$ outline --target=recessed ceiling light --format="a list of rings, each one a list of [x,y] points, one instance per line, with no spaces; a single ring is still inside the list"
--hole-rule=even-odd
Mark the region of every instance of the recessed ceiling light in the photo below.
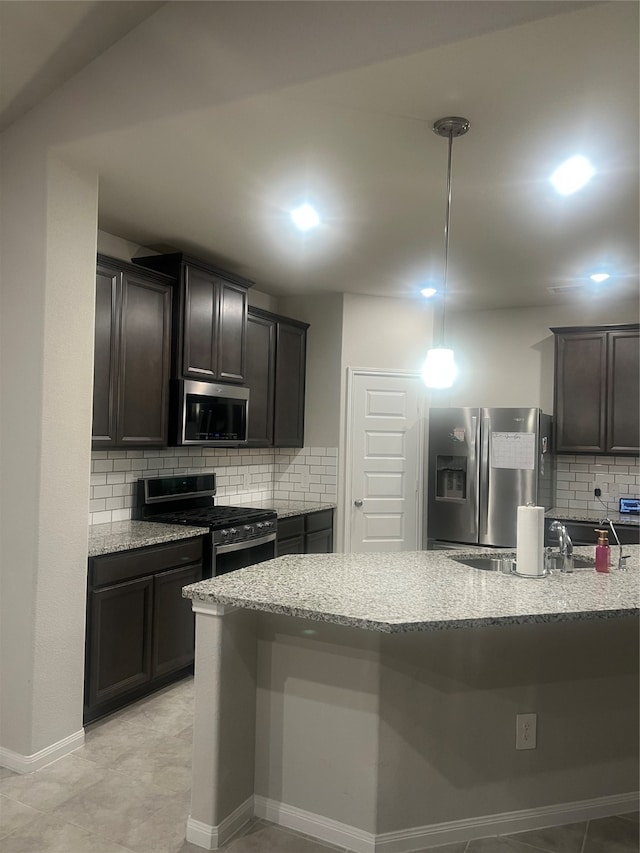
[[[557,192],[563,195],[572,194],[585,185],[591,178],[595,174],[595,170],[590,162],[584,157],[579,155],[570,158],[558,167],[551,176],[550,180]]]
[[[607,273],[595,273],[590,276],[591,280],[596,283],[601,283],[609,279],[610,275]]]
[[[437,293],[437,289],[432,287],[428,287],[421,289],[420,293],[423,297],[428,298],[432,297],[433,296]]]
[[[299,230],[304,231],[310,230],[318,225],[320,221],[319,215],[313,207],[310,204],[306,203],[291,211],[291,217],[294,223]]]

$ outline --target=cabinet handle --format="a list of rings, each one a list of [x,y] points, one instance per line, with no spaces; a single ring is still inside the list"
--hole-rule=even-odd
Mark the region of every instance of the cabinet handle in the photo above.
[[[359,508],[360,507],[362,507],[363,503],[364,502],[360,499],[356,499],[355,501],[354,499],[354,505]]]

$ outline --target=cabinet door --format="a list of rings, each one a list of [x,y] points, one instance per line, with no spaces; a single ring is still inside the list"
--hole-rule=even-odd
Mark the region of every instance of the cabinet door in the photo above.
[[[303,533],[286,539],[277,539],[276,544],[276,556],[280,556],[288,554],[301,554],[305,553],[305,539]]]
[[[97,449],[113,446],[116,442],[116,385],[118,369],[118,352],[119,332],[117,318],[117,301],[119,286],[119,272],[103,267],[98,267],[96,281],[96,300],[95,323],[92,446]]]
[[[279,321],[277,329],[274,419],[274,447],[302,447],[304,439],[304,405],[306,354],[306,329]]]
[[[151,646],[153,578],[145,577],[95,591],[90,594],[88,621],[90,628],[88,698],[88,707],[108,701],[148,682],[151,677]]]
[[[306,553],[333,553],[333,529],[326,529],[306,534]]]
[[[183,668],[194,661],[195,622],[190,600],[182,598],[182,587],[202,579],[202,564],[198,564],[174,569],[154,575],[152,678]]]
[[[183,313],[183,352],[182,373],[185,377],[203,380],[216,380],[217,374],[216,319],[218,315],[218,301],[219,291],[216,277],[195,267],[185,265],[183,275],[184,296]]]
[[[623,331],[613,331],[608,334],[608,368],[607,375],[608,387],[607,410],[607,452],[637,455],[640,451],[640,354],[639,350],[640,336],[638,331],[627,330]]]
[[[556,452],[605,452],[606,408],[606,370],[607,340],[605,331],[593,331],[566,335],[560,334],[556,336],[555,408],[556,418]]]
[[[121,446],[131,445],[162,446],[167,444],[167,425],[171,316],[171,286],[146,280],[124,272],[122,282],[120,380],[118,398],[118,426],[117,443]]]
[[[250,391],[248,427],[248,446],[273,446],[273,418],[274,396],[276,325],[274,321],[249,313],[247,323],[246,383]]]
[[[246,288],[221,280],[218,282],[219,292],[218,305],[217,344],[217,378],[222,381],[241,383],[245,381],[245,360],[247,316],[247,295]]]

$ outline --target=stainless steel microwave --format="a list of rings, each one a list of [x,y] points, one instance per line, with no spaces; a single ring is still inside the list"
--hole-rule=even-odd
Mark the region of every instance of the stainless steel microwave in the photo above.
[[[249,396],[249,388],[188,380],[176,380],[174,384],[170,419],[172,428],[172,443],[178,445],[236,446],[247,444],[247,435]]]

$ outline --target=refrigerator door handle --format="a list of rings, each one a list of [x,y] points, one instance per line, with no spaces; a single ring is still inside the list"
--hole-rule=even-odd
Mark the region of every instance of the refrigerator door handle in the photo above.
[[[473,512],[473,535],[476,541],[478,533],[477,525],[479,502],[479,491],[478,448],[479,437],[478,428],[478,418],[472,415],[471,422],[472,441],[469,444],[469,450],[468,457],[470,477],[469,480],[469,496]]]
[[[491,422],[490,418],[486,417],[482,419],[481,438],[480,485],[481,483],[480,506],[479,519],[480,533],[485,535],[488,531],[489,500],[490,480],[490,444]]]

